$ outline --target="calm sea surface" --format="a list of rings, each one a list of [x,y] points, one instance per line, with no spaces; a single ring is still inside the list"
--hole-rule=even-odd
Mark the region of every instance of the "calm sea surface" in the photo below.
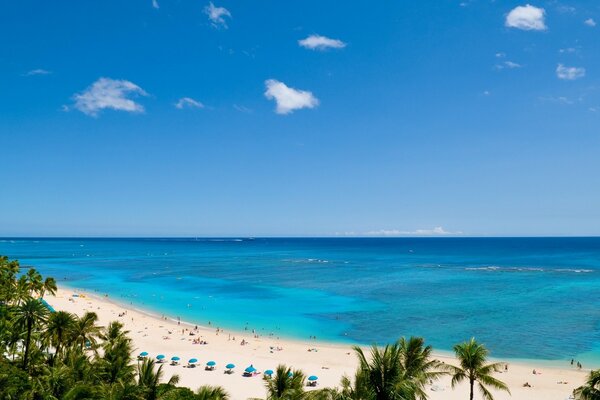
[[[600,238],[381,238],[206,239],[0,239],[0,254],[19,259],[24,266],[35,266],[45,275],[54,276],[60,283],[108,295],[115,300],[192,322],[239,330],[247,328],[286,337],[307,338],[312,335],[325,340],[365,343],[393,341],[401,336],[421,335],[438,350],[450,350],[453,344],[473,336],[487,344],[495,357],[557,360],[575,358],[600,365]]]

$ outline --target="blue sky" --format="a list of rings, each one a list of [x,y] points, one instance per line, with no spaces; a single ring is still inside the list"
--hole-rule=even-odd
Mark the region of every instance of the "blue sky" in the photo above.
[[[530,2],[477,0],[421,2],[387,1],[207,1],[191,0],[69,1],[47,2],[22,0],[0,4],[0,148],[2,152],[0,211],[0,235],[147,235],[151,236],[242,235],[487,235],[599,235],[600,231],[600,28],[600,4],[594,1],[542,1]]]

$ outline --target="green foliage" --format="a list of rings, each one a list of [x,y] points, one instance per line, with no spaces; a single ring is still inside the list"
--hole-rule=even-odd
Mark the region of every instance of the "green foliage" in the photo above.
[[[600,400],[600,370],[591,371],[585,384],[578,388],[574,392],[575,398],[578,400]]]
[[[149,358],[135,364],[131,339],[121,322],[112,322],[105,328],[98,326],[98,316],[92,312],[77,316],[63,311],[51,312],[41,297],[57,292],[56,281],[52,278],[44,278],[32,267],[22,274],[18,261],[0,255],[0,400],[229,400],[229,394],[220,386],[202,386],[195,392],[187,388],[177,387],[179,379],[176,374],[163,383],[163,365],[157,365]],[[339,389],[328,388],[307,390],[305,376],[302,371],[279,365],[273,376],[264,378],[268,400],[427,400],[425,385],[446,373],[452,373],[452,386],[466,379],[471,385],[470,399],[473,400],[473,388],[476,383],[485,400],[493,400],[488,387],[509,391],[506,385],[491,375],[500,368],[500,364],[486,364],[488,353],[484,346],[472,340],[455,346],[454,350],[460,363],[459,367],[446,365],[432,358],[432,346],[426,346],[423,339],[410,337],[381,348],[373,345],[368,356],[359,347],[354,348],[360,362],[353,378],[343,377]],[[577,400],[600,400],[600,371],[594,371],[586,384],[576,390]]]
[[[449,366],[452,376],[452,384],[453,388],[457,383],[467,380],[470,386],[470,400],[473,400],[474,394],[474,386],[476,384],[484,400],[493,400],[493,396],[487,387],[510,392],[506,384],[492,376],[493,372],[499,372],[504,364],[500,363],[494,363],[486,364],[489,352],[484,345],[479,343],[473,338],[469,341],[461,343],[454,346],[455,353],[460,365],[459,367]]]
[[[162,365],[157,368],[152,360],[146,360],[136,367],[132,353],[133,347],[127,332],[119,322],[112,322],[105,328],[98,326],[98,316],[90,311],[79,317],[64,311],[51,312],[42,299],[44,295],[57,293],[56,281],[52,278],[44,278],[32,267],[22,274],[18,261],[0,256],[0,400],[154,400],[173,399],[228,400],[228,395],[221,387],[201,387],[197,394],[186,388],[177,388],[178,376],[173,376],[167,383],[162,383]]]

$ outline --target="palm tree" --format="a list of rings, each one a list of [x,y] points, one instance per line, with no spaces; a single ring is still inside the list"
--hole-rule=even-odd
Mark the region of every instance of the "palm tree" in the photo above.
[[[30,268],[24,276],[26,277],[28,284],[29,295],[32,296],[36,293],[39,294],[41,293],[43,287],[43,283],[41,274],[34,268]]]
[[[492,376],[491,373],[500,371],[504,363],[494,363],[486,364],[488,353],[489,353],[485,346],[479,343],[473,337],[470,341],[461,343],[454,346],[454,351],[461,366],[448,366],[452,373],[452,387],[464,380],[468,380],[470,389],[470,400],[473,400],[475,383],[477,383],[480,392],[485,400],[493,400],[493,396],[486,387],[487,386],[500,390],[510,392],[506,384]]]
[[[368,384],[367,379],[363,371],[359,368],[356,372],[353,383],[348,376],[344,375],[342,378],[340,383],[341,389],[337,398],[341,400],[368,400],[373,397],[373,393],[370,388]]]
[[[159,369],[155,370],[155,361],[151,359],[146,359],[140,364],[138,364],[138,386],[144,390],[145,394],[145,399],[150,400],[156,400],[158,396],[158,390],[160,382],[163,376],[163,365],[159,365]],[[179,375],[173,375],[166,384],[171,385],[176,385],[179,381]]]
[[[30,352],[31,338],[33,328],[38,326],[45,321],[49,312],[45,305],[42,304],[40,300],[31,298],[24,300],[26,301],[15,309],[15,319],[16,325],[24,329],[26,333],[25,344],[25,352],[23,358],[23,369],[26,369]]]
[[[196,392],[196,400],[229,400],[229,395],[223,387],[217,386],[204,385],[199,388]]]
[[[264,380],[267,390],[267,400],[275,400],[284,399],[289,400],[302,399],[304,394],[304,385],[305,377],[302,371],[298,370],[294,370],[281,364],[276,369],[275,374],[272,378]]]
[[[447,373],[448,367],[441,362],[432,358],[432,347],[424,345],[424,339],[419,337],[412,337],[409,339],[401,338],[398,343],[401,355],[402,379],[412,384],[403,385],[409,389],[409,393],[404,393],[404,397],[409,398],[418,398],[422,400],[426,399],[425,385],[429,382],[437,379]]]
[[[398,396],[398,392],[401,391],[405,394],[409,394],[411,389],[402,378],[402,350],[398,342],[391,345],[387,345],[381,350],[374,344],[371,349],[371,360],[369,361],[360,347],[353,347],[359,359],[359,370],[358,375],[362,376],[363,382],[368,388],[375,400],[395,400]]]
[[[575,398],[578,400],[600,400],[600,370],[594,370],[596,371],[591,371],[586,382],[583,386],[577,388],[574,392]]]
[[[59,311],[51,314],[48,320],[47,328],[45,334],[49,340],[51,345],[55,347],[55,354],[52,360],[54,364],[54,359],[60,355],[61,347],[75,325],[75,317],[70,313],[63,311]]]
[[[58,289],[57,288],[56,280],[55,279],[51,277],[47,277],[44,281],[41,288],[40,296],[43,298],[46,292],[52,295],[55,295]]]
[[[72,335],[72,340],[75,344],[79,345],[81,349],[85,348],[88,342],[91,348],[96,348],[96,337],[98,337],[100,333],[100,328],[96,324],[98,320],[97,314],[93,312],[86,312],[83,316],[76,318],[76,320],[71,331]]]
[[[104,342],[102,346],[103,354],[100,364],[100,374],[106,383],[114,383],[120,380],[126,382],[132,380],[134,375],[134,367],[131,363],[131,356],[132,350],[131,340],[127,335],[128,332],[123,330],[123,324],[119,322],[111,322],[102,336]]]

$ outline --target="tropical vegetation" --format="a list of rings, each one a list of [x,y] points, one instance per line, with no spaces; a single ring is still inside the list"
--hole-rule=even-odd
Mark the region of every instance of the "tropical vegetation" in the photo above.
[[[78,316],[65,311],[54,311],[42,297],[57,293],[56,281],[50,277],[45,279],[33,268],[22,268],[16,260],[0,257],[0,400],[94,400],[98,399],[119,400],[227,400],[231,397],[222,387],[206,385],[193,390],[178,386],[179,377],[175,375],[166,380],[162,365],[150,359],[133,357],[134,345],[124,325],[117,321],[99,327],[98,315],[90,311]],[[366,352],[360,347],[354,347],[359,366],[352,377],[344,376],[337,388],[309,388],[304,372],[280,364],[271,376],[264,376],[266,400],[424,400],[428,398],[427,387],[443,375],[451,374],[453,386],[463,381],[469,384],[471,400],[476,386],[485,400],[493,400],[490,389],[509,390],[504,383],[493,377],[493,373],[500,369],[501,363],[487,363],[488,350],[474,339],[454,346],[459,366],[445,364],[433,358],[431,346],[426,345],[422,338],[412,337],[381,347],[374,345]],[[577,391],[580,400],[599,400],[600,372],[591,375],[588,383]]]

